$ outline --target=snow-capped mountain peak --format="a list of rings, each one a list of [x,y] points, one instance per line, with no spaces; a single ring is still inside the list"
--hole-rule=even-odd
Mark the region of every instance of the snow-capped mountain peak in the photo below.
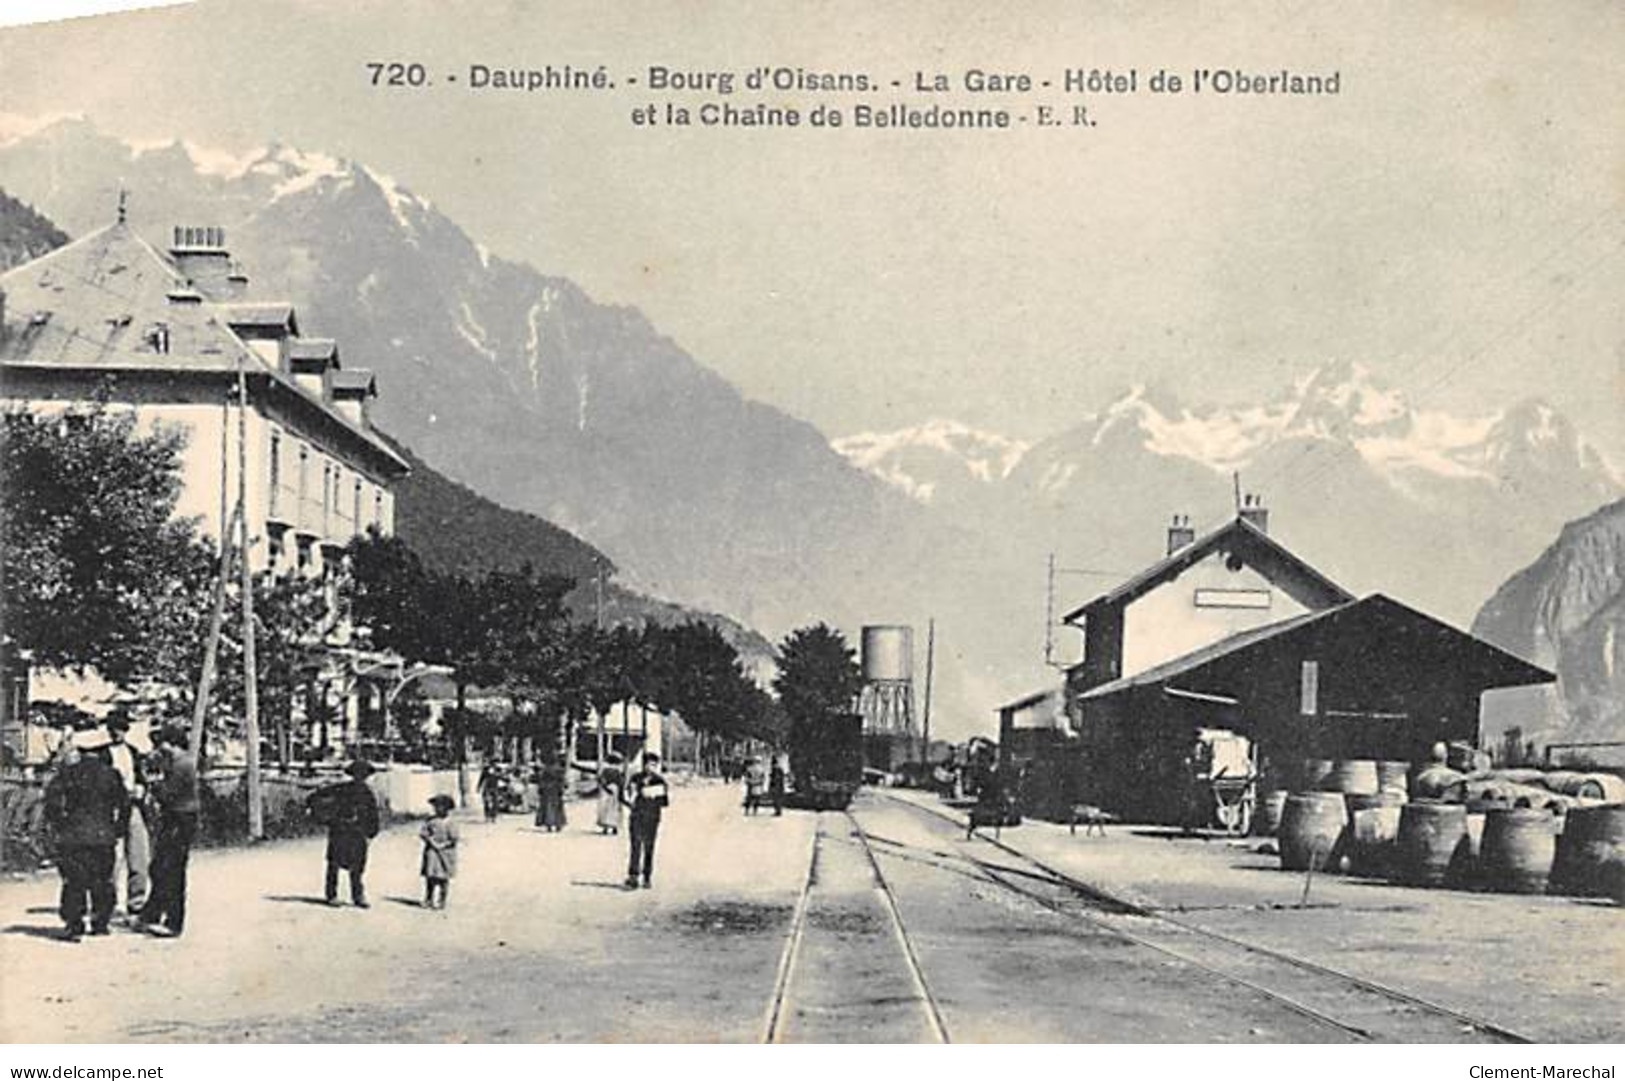
[[[857,467],[874,474],[923,503],[935,501],[947,484],[963,484],[967,479],[980,485],[1001,482],[1016,468],[1030,444],[1000,434],[984,431],[954,420],[932,419],[916,426],[883,433],[861,433],[832,441],[835,449]]]
[[[926,503],[938,497],[943,483],[967,471],[984,484],[1009,478],[1025,460],[1036,463],[1039,489],[1053,495],[1092,468],[1115,468],[1135,453],[1192,463],[1221,474],[1253,467],[1283,443],[1315,443],[1342,448],[1407,497],[1418,497],[1422,487],[1441,481],[1469,481],[1518,488],[1566,471],[1604,496],[1622,487],[1618,474],[1560,413],[1544,402],[1529,401],[1489,414],[1461,415],[1442,410],[1418,408],[1362,364],[1339,360],[1307,371],[1279,396],[1260,404],[1184,405],[1167,389],[1136,384],[1068,431],[1041,442],[1037,449],[950,421],[935,421],[894,432],[847,437],[833,444],[849,461]]]
[[[1295,385],[1296,403],[1288,427],[1291,434],[1334,438],[1359,433],[1399,434],[1409,427],[1412,409],[1402,393],[1380,382],[1366,366],[1352,361],[1334,361],[1320,367]]]

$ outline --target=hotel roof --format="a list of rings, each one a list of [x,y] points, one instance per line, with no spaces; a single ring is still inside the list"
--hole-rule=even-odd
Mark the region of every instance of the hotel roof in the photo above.
[[[293,305],[286,303],[214,303],[199,295],[169,257],[152,246],[122,220],[0,275],[0,291],[4,296],[4,326],[0,328],[0,363],[12,368],[71,373],[234,374],[240,370],[305,407],[320,410],[326,420],[404,473],[407,462],[376,434],[352,422],[250,348],[232,327],[281,325],[297,331]]]

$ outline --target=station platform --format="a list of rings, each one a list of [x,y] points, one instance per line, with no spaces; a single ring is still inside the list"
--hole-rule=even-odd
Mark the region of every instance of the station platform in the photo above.
[[[1153,912],[1377,982],[1485,1019],[1543,1043],[1616,1043],[1625,1041],[1625,909],[1608,899],[1517,895],[1406,887],[1347,875],[1282,871],[1273,840],[1184,833],[1165,827],[1112,824],[1102,836],[1043,821],[1029,820],[996,833],[998,842],[1093,889]],[[965,815],[926,792],[883,788],[877,792],[965,824]]]

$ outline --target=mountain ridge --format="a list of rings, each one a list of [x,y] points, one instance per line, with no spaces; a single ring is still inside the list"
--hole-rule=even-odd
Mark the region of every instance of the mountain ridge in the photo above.
[[[396,483],[396,535],[409,544],[428,566],[441,570],[476,575],[494,569],[512,570],[527,562],[540,572],[572,578],[579,583],[566,600],[577,620],[590,621],[597,615],[598,599],[594,578],[600,570],[605,576],[602,610],[606,624],[651,622],[666,625],[692,619],[716,627],[758,669],[771,662],[773,647],[762,635],[724,616],[679,605],[632,590],[614,579],[616,564],[586,542],[538,516],[504,507],[470,488],[442,475],[411,447],[382,430],[377,433],[409,463],[412,472]],[[36,258],[68,242],[68,235],[30,208],[0,190],[0,239],[24,235],[38,239],[26,247],[27,258]]]
[[[1544,744],[1556,739],[1590,741],[1625,740],[1625,502],[1624,498],[1568,524],[1537,559],[1511,576],[1480,610],[1473,623],[1473,632],[1525,659],[1557,672],[1556,686],[1510,699],[1496,709],[1496,728],[1520,727],[1525,738]]]
[[[220,157],[176,142],[143,152],[76,120],[0,143],[0,174],[46,208],[105,223],[116,198],[105,177],[125,176],[140,222],[223,223],[252,275],[276,294],[300,298],[300,315],[345,343],[346,362],[377,369],[383,390],[375,416],[452,479],[579,535],[619,565],[628,587],[724,614],[774,635],[816,619],[842,626],[937,621],[937,698],[946,731],[984,731],[994,705],[1060,679],[1043,661],[1046,555],[1066,567],[1135,569],[1160,558],[1171,513],[1208,524],[1234,515],[1232,469],[1271,505],[1271,533],[1352,593],[1381,591],[1463,627],[1508,575],[1537,556],[1560,525],[1621,494],[1617,475],[1558,414],[1538,404],[1465,419],[1412,404],[1354,364],[1320,365],[1268,400],[1239,406],[1184,406],[1167,387],[1137,387],[1063,430],[1029,442],[947,421],[917,426],[912,438],[827,439],[810,424],[743,395],[632,307],[599,303],[570,279],[498,256],[414,192],[366,165],[284,146]],[[1105,580],[1061,578],[1054,606],[1072,608]]]

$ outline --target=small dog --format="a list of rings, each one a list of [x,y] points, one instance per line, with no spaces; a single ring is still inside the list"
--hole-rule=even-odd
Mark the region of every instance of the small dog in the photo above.
[[[1076,804],[1071,807],[1070,827],[1069,832],[1075,836],[1079,825],[1084,825],[1084,836],[1088,836],[1091,830],[1097,830],[1102,837],[1106,836],[1106,823],[1119,821],[1116,816],[1096,806],[1084,804]]]

